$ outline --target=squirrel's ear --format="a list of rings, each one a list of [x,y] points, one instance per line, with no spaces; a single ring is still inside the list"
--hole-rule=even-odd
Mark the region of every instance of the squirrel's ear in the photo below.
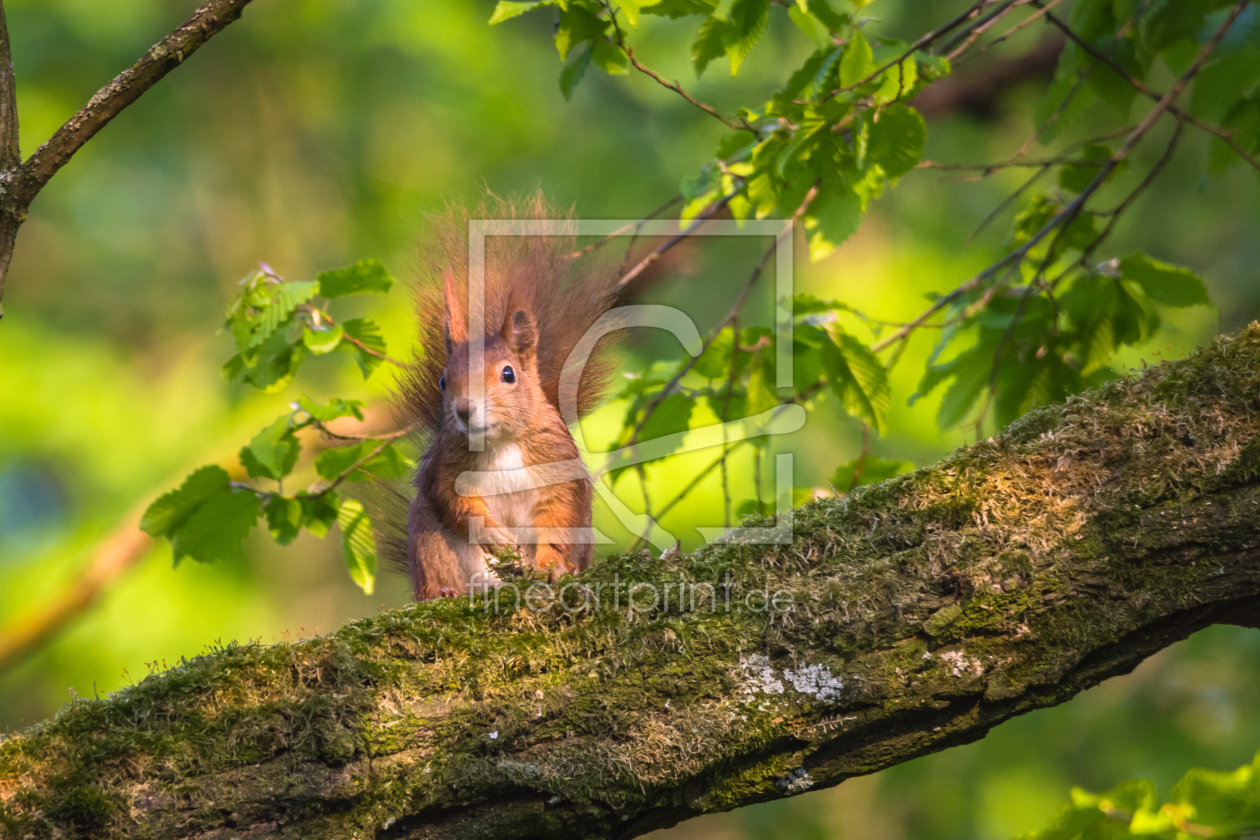
[[[449,269],[444,276],[445,304],[445,335],[449,352],[454,344],[462,343],[467,341],[467,323],[453,274]]]
[[[537,339],[535,324],[529,314],[525,310],[509,308],[509,313],[506,318],[500,333],[500,337],[513,354],[519,357],[525,357],[533,354]]]

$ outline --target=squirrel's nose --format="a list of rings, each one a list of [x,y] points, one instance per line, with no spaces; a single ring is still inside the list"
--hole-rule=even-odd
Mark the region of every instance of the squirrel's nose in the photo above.
[[[470,418],[476,415],[476,406],[468,400],[463,402],[456,402],[454,407],[456,415],[461,424],[465,426],[469,425]]]

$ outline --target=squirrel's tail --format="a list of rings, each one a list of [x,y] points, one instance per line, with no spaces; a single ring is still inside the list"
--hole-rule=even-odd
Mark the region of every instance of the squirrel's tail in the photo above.
[[[419,353],[401,385],[405,411],[431,431],[441,425],[441,393],[437,383],[446,362],[446,318],[467,318],[470,291],[484,287],[484,334],[497,334],[509,307],[528,307],[538,331],[537,362],[540,381],[546,398],[563,411],[574,403],[583,415],[599,403],[614,365],[607,351],[608,339],[595,341],[589,330],[613,305],[617,290],[617,269],[598,252],[579,255],[576,250],[576,225],[571,212],[558,212],[537,192],[522,200],[510,201],[491,196],[473,209],[452,209],[431,220],[431,231],[424,244],[417,310]],[[456,306],[463,305],[464,312],[449,313],[443,290],[448,283],[453,287]],[[561,395],[566,364],[577,387],[576,395]],[[586,351],[570,356],[581,345]]]

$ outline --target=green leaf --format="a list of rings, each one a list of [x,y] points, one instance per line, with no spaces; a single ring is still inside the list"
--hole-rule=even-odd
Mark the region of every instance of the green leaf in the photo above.
[[[1201,279],[1188,269],[1180,268],[1158,261],[1139,253],[1121,260],[1119,265],[1122,277],[1137,283],[1151,300],[1162,305],[1177,308],[1210,304],[1206,289]]]
[[[1235,53],[1213,61],[1206,66],[1195,76],[1191,100],[1191,110],[1196,116],[1208,121],[1218,123],[1224,120],[1226,116],[1260,80],[1260,47],[1247,45]]]
[[[279,481],[292,470],[300,453],[300,444],[293,432],[291,415],[284,415],[256,435],[247,446],[241,449],[239,457],[251,477],[263,477]]]
[[[543,6],[552,4],[551,0],[536,0],[532,2],[518,2],[514,0],[499,0],[489,20],[490,25],[498,24]]]
[[[716,0],[661,0],[656,4],[642,8],[642,13],[668,17],[675,19],[695,14],[710,15],[716,6]]]
[[[640,436],[640,440],[649,440],[685,431],[689,429],[689,423],[695,404],[694,398],[683,394],[675,393],[664,398],[647,421]]]
[[[722,33],[723,44],[731,65],[731,75],[735,76],[744,60],[763,35],[768,21],[769,11],[769,0],[736,0],[731,9],[729,21]]]
[[[691,58],[697,77],[702,74],[710,62],[723,56],[726,50],[723,35],[724,22],[710,16],[703,22],[691,47]]]
[[[890,392],[886,369],[869,348],[856,338],[843,332],[837,332],[832,341],[821,348],[822,363],[830,387],[847,413],[860,419],[877,432],[881,431],[890,400]]]
[[[958,358],[953,369],[954,379],[942,398],[937,417],[938,426],[942,431],[950,429],[962,423],[983,390],[988,385],[993,363],[992,355],[981,352],[969,352]],[[928,393],[926,389],[921,382],[920,393]]]
[[[898,178],[913,169],[921,159],[926,139],[926,129],[924,121],[919,113],[906,105],[895,104],[884,109],[870,129],[868,158],[870,163],[878,164],[889,178]]]
[[[731,375],[732,354],[734,350],[734,334],[732,328],[727,327],[722,329],[696,361],[693,367],[694,372],[708,379],[724,379]]]
[[[316,278],[319,294],[326,298],[334,298],[357,294],[388,292],[395,281],[376,259],[365,258],[348,267],[319,273]]]
[[[259,514],[260,501],[253,491],[240,489],[221,489],[205,499],[178,529],[173,537],[174,561],[176,565],[186,557],[202,563],[210,563],[239,556],[242,543],[256,522]]]
[[[247,347],[258,347],[291,322],[293,313],[298,305],[307,301],[318,291],[318,284],[314,281],[282,283],[274,287],[271,302],[262,309]]]
[[[600,39],[593,43],[591,54],[593,61],[609,75],[625,75],[630,67],[629,59],[625,51],[619,46],[605,39]]]
[[[328,532],[332,524],[336,522],[340,503],[339,497],[332,493],[325,493],[313,496],[298,493],[297,500],[300,504],[302,513],[302,524],[306,529],[317,537],[322,539]]]
[[[814,15],[793,5],[788,12],[790,18],[800,31],[820,49],[824,50],[832,46],[832,37],[826,26]]]
[[[315,331],[308,328],[303,328],[303,344],[313,353],[317,355],[325,354],[334,350],[339,346],[344,334],[343,326],[337,325],[319,331]]]
[[[592,51],[589,47],[567,61],[559,76],[559,84],[562,94],[566,100],[570,99],[573,91],[584,76],[592,57]]]
[[[1243,99],[1233,107],[1222,122],[1221,127],[1231,132],[1232,138],[1236,144],[1253,155],[1260,151],[1260,99]],[[1209,148],[1209,170],[1213,173],[1221,173],[1242,159],[1224,140],[1213,136]]]
[[[914,469],[913,463],[906,461],[894,461],[868,455],[864,458],[856,459],[838,467],[831,480],[831,486],[841,493],[848,492],[852,487],[881,482]],[[854,474],[859,475],[855,486],[854,482]]]
[[[341,501],[337,516],[337,522],[342,531],[344,559],[352,580],[368,595],[373,593],[377,562],[375,540],[370,521],[362,503],[352,499],[346,499]]]
[[[613,0],[620,9],[624,12],[627,19],[633,27],[637,27],[639,14],[647,6],[651,5],[656,0]]]
[[[811,203],[804,217],[804,224],[811,262],[816,262],[831,254],[838,246],[858,229],[861,219],[861,199],[851,188],[837,181],[829,181],[821,185],[819,193]]]
[[[605,31],[611,26],[611,22],[600,18],[584,7],[575,4],[560,13],[554,41],[562,61],[566,61],[572,49],[578,44],[597,38],[602,38]]]
[[[840,75],[839,82],[842,88],[852,87],[875,72],[877,68],[871,48],[861,31],[857,31],[847,46],[839,68]]]
[[[1062,188],[1071,192],[1080,193],[1098,176],[1104,162],[1112,157],[1112,150],[1104,145],[1091,143],[1082,148],[1080,159],[1090,161],[1099,161],[1099,164],[1065,165],[1060,169],[1059,182]],[[1127,167],[1127,160],[1121,163],[1108,177],[1108,182]]]
[[[362,408],[366,406],[364,402],[357,400],[331,399],[327,405],[322,405],[304,396],[297,401],[298,407],[319,422],[326,423],[341,417],[352,416],[359,420],[363,420]]]
[[[348,481],[361,481],[369,474],[382,478],[393,478],[404,474],[407,470],[407,463],[391,444],[373,457],[372,453],[382,444],[381,440],[362,440],[350,446],[325,450],[316,457],[315,467],[318,475],[328,481],[332,481],[359,461],[363,461],[356,470],[346,477]]]
[[[299,534],[303,519],[302,505],[298,499],[284,497],[273,493],[267,498],[263,511],[267,520],[269,533],[281,545],[289,545]]]
[[[382,357],[386,352],[386,346],[383,335],[375,322],[369,319],[362,318],[346,321],[342,324],[346,337],[354,340],[363,346],[349,342],[343,342],[342,347],[349,348],[353,353],[365,379],[369,377],[384,361]]]
[[[140,524],[141,529],[153,537],[171,536],[208,497],[229,487],[230,481],[229,474],[221,467],[212,465],[199,468],[187,477],[178,489],[163,494],[146,509]]]

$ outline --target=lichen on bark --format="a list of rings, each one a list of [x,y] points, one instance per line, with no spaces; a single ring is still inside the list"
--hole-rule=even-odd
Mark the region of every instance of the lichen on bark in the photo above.
[[[715,545],[669,560],[643,553],[606,557],[542,609],[497,595],[423,603],[353,623],[329,636],[281,645],[228,645],[99,700],[78,699],[49,721],[0,741],[0,826],[12,837],[629,837],[700,814],[802,793],[976,738],[1011,716],[1064,700],[1213,621],[1254,623],[1260,579],[1260,326],[1025,417],[1005,431],[923,470],[796,510],[790,546]],[[697,595],[648,604],[642,584]]]

